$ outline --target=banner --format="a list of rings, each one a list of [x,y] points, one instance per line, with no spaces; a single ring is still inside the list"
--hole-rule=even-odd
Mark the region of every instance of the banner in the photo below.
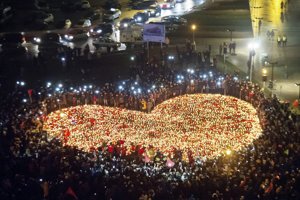
[[[144,42],[165,42],[165,25],[161,24],[144,24],[143,37]]]

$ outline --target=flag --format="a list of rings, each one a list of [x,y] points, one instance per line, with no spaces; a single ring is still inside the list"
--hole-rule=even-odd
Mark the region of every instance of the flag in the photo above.
[[[143,160],[145,163],[149,163],[151,161],[147,154],[146,153]]]
[[[176,164],[169,158],[167,158],[166,165],[167,167],[171,168]]]
[[[77,200],[78,198],[74,191],[73,190],[71,186],[69,186],[65,194],[68,195],[72,196],[73,197]]]

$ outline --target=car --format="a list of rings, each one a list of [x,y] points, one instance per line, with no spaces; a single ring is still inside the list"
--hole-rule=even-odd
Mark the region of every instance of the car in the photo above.
[[[66,49],[66,45],[65,47],[62,43],[50,42],[48,43],[42,43],[39,45],[38,46],[38,51],[43,55],[46,57],[49,57],[56,58],[56,55],[57,57],[59,51],[57,50],[62,49]]]
[[[142,23],[142,24],[148,21],[149,19],[148,12],[137,12],[133,17],[136,23]]]
[[[179,16],[173,15],[169,15],[171,16],[165,16],[161,18],[161,21],[166,22],[173,24],[180,25],[185,25],[187,24],[187,20],[184,18]]]
[[[145,10],[147,9],[151,6],[158,6],[158,2],[155,0],[146,0],[141,2],[135,3],[132,7],[133,9],[138,10]]]
[[[6,46],[6,45],[9,46],[14,45],[18,46],[16,45],[21,45],[27,42],[26,41],[26,40],[23,34],[19,33],[5,33],[0,39],[0,43],[2,47],[2,48]]]
[[[1,46],[0,56],[2,57],[6,57],[4,58],[14,60],[21,58],[25,58],[23,57],[26,56],[28,52],[28,49],[20,44],[8,44],[10,45]]]
[[[87,40],[89,36],[89,32],[85,30],[79,29],[75,29],[68,31],[64,36],[63,38],[65,41],[70,42],[82,40]]]
[[[72,23],[70,19],[66,19],[65,22],[64,29],[68,29],[71,28]]]
[[[77,28],[83,28],[90,27],[92,24],[90,19],[80,19],[76,25],[74,26]]]
[[[61,43],[62,41],[60,34],[53,32],[48,32],[50,33],[46,33],[40,36],[30,35],[31,34],[27,35],[27,37],[28,41],[34,44],[39,44],[37,45],[43,44],[45,45],[53,43]]]
[[[161,8],[164,9],[170,9],[174,8],[176,4],[176,0],[163,0],[165,1],[161,4]]]
[[[119,9],[111,8],[110,10],[105,13],[104,14],[103,19],[104,17],[104,20],[108,21],[112,21],[120,17],[121,15],[121,11]]]
[[[45,23],[49,24],[54,22],[54,17],[52,13],[48,13],[41,11],[31,11],[27,12],[24,12],[24,14],[23,23],[30,26],[32,25],[32,23],[40,22],[41,23]]]
[[[40,40],[42,41],[40,43],[46,44],[53,43],[61,43],[62,41],[60,34],[59,34],[55,32],[50,32],[46,33],[42,35]]]
[[[96,48],[97,49],[100,47],[110,47],[116,49],[121,46],[121,43],[117,42],[116,42],[113,40],[109,38],[103,37],[102,38],[98,38],[93,41],[93,44]]]
[[[0,52],[0,56],[6,59],[15,60],[20,58],[24,58],[24,56],[26,56],[28,52],[27,48],[24,46],[22,46],[26,43],[25,38],[21,33],[5,33],[0,39],[1,48]]]
[[[90,19],[91,21],[92,22],[101,18],[102,14],[101,10],[99,9],[89,12],[87,15],[85,15],[87,19]]]
[[[96,37],[110,37],[113,33],[115,30],[115,26],[113,24],[107,23],[104,23],[100,24],[91,29],[90,30],[90,35]]]
[[[14,13],[14,12],[11,6],[9,6],[5,7],[5,8],[1,10],[0,17],[0,24],[3,24],[7,22],[13,17]]]
[[[81,1],[80,5],[79,3],[81,9],[87,9],[91,8],[91,6],[89,2],[85,0],[86,1]]]
[[[123,18],[120,22],[119,28],[121,29],[125,29],[129,27],[130,26],[135,23],[135,19],[133,18]]]
[[[60,9],[64,12],[71,12],[76,10],[77,6],[77,5],[70,1],[62,1]]]
[[[156,17],[161,16],[161,7],[157,5],[152,5],[145,11],[148,12],[149,17]]]
[[[43,21],[33,21],[33,22],[27,25],[27,27],[31,29],[32,30],[46,30],[48,28],[49,24]]]
[[[36,21],[41,21],[47,23],[47,24],[52,23],[54,22],[54,18],[53,14],[49,13],[38,12],[40,13],[36,13],[35,18]]]

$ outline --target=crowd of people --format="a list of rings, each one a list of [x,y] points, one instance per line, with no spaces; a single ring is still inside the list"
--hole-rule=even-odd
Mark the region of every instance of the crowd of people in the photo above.
[[[258,86],[247,82],[239,80],[237,76],[223,75],[216,72],[205,72],[194,69],[188,69],[184,71],[152,74],[143,73],[140,78],[136,77],[130,80],[122,81],[114,84],[108,83],[101,87],[93,85],[73,86],[62,83],[55,85],[50,83],[36,88],[27,88],[25,83],[17,83],[15,90],[1,96],[1,133],[0,146],[1,162],[0,195],[1,199],[135,199],[299,199],[300,194],[299,143],[299,117],[290,112],[287,105],[280,103],[277,98],[265,98]],[[181,151],[176,151],[172,161],[159,151],[155,152],[152,160],[145,160],[139,147],[132,149],[133,153],[127,155],[119,154],[108,145],[103,145],[85,152],[76,147],[64,145],[64,141],[49,136],[47,132],[43,130],[43,117],[51,112],[66,107],[88,104],[96,104],[150,112],[153,107],[170,98],[190,93],[217,93],[233,96],[249,102],[256,108],[263,131],[262,135],[251,144],[239,151],[234,151],[214,159],[196,159],[191,162],[183,161]],[[123,144],[120,140],[115,149]]]

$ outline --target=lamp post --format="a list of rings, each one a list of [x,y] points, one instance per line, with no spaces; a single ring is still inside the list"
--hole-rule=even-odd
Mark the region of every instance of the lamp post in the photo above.
[[[194,23],[191,27],[193,35],[193,44],[195,48],[196,51],[195,35],[195,32],[196,28],[197,28],[195,24]]]
[[[297,85],[299,89],[298,97],[298,101],[300,101],[300,81],[299,83],[295,83],[296,87]]]
[[[277,65],[277,62],[268,62],[271,66],[271,78],[269,86],[270,89],[273,89],[274,75],[274,67],[276,63]]]
[[[263,88],[265,88],[267,79],[267,69],[264,68],[262,71],[262,78],[263,84]]]
[[[253,76],[254,60],[255,54],[256,54],[255,50],[257,49],[258,45],[257,43],[253,42],[248,45],[249,51],[249,59],[248,61],[250,66],[247,67],[251,67],[250,68],[249,72],[250,82],[252,82]]]
[[[225,31],[230,32],[230,40],[232,43],[232,34],[233,30],[232,29],[228,29]]]

